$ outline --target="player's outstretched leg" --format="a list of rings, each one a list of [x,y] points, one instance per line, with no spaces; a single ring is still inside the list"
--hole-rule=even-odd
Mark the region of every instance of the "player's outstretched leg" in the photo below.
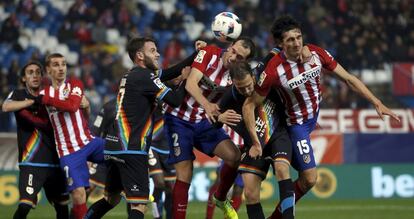
[[[216,206],[223,210],[225,218],[232,219],[238,219],[237,211],[232,207],[231,202],[227,199],[227,195],[237,176],[238,167],[240,160],[240,152],[239,150],[230,139],[225,139],[218,144],[214,150],[214,154],[223,159],[224,163],[219,175],[219,185],[217,190],[212,199],[215,201]]]

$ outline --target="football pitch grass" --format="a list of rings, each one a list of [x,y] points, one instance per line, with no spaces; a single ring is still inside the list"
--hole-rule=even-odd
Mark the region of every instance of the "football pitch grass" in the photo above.
[[[365,200],[301,200],[296,207],[296,219],[414,219],[414,199],[369,199]],[[190,202],[187,214],[187,219],[204,219],[205,213],[206,202]],[[28,219],[39,219],[54,218],[54,209],[49,205],[43,204],[30,212]],[[107,214],[104,218],[109,219],[127,218],[125,205],[123,202]],[[17,206],[0,206],[0,218],[11,218]],[[266,201],[262,203],[266,217],[270,214],[274,208],[274,203],[270,201]],[[246,219],[247,215],[244,203],[239,210],[239,219]],[[219,209],[216,209],[214,218],[223,218],[222,213]],[[152,218],[150,208],[144,218]]]

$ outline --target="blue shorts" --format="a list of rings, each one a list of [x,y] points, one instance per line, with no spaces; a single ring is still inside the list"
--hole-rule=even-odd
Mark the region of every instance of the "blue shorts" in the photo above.
[[[168,163],[172,164],[187,160],[194,160],[195,156],[193,152],[193,147],[197,148],[200,151],[210,156],[214,156],[213,151],[220,142],[229,138],[229,137],[222,128],[218,129],[212,126],[206,118],[197,123],[185,121],[175,116],[164,114],[164,128],[170,151]]]
[[[66,179],[67,191],[70,192],[75,189],[81,187],[89,187],[89,171],[87,161],[90,161],[96,163],[102,163],[104,160],[104,155],[103,153],[105,141],[102,138],[96,137],[86,145],[80,150],[68,155],[64,156],[60,158],[60,165],[64,172]]]
[[[241,188],[244,188],[244,185],[241,174],[239,173],[238,173],[236,178],[234,182],[234,186],[235,185]],[[217,171],[217,176],[219,176],[219,172],[220,174],[222,168],[224,164],[224,162],[225,161],[221,160],[219,166],[217,168],[216,173]]]
[[[306,121],[302,124],[297,124],[290,126],[288,126],[288,130],[292,144],[293,149],[292,152],[292,167],[299,171],[303,171],[312,168],[316,167],[316,165],[314,157],[313,150],[310,139],[310,135],[312,131],[313,131],[315,127],[317,122],[318,114],[316,114],[315,117]]]

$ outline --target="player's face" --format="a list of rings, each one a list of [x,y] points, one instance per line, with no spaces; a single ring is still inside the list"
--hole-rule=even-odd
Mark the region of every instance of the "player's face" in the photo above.
[[[249,97],[253,94],[255,82],[254,78],[249,74],[247,74],[245,78],[241,80],[233,80],[233,82],[238,92],[244,96]]]
[[[294,59],[300,56],[301,53],[303,48],[303,40],[301,31],[298,29],[293,29],[283,33],[283,39],[280,46],[281,48],[282,46],[283,50],[289,59]]]
[[[30,64],[32,65],[27,66],[25,70],[25,74],[22,80],[26,85],[28,88],[33,89],[39,89],[39,88],[41,84],[41,70],[39,66],[35,64]]]
[[[227,51],[223,57],[223,64],[225,68],[228,68],[232,62],[233,63],[239,61],[244,61],[250,53],[250,49],[243,47],[242,42],[242,40],[239,40],[230,47],[229,47]]]
[[[52,80],[58,81],[62,81],[66,79],[66,75],[67,69],[66,61],[64,57],[53,57],[55,58],[51,58],[49,65],[47,67],[47,71],[50,76],[51,76]]]
[[[150,42],[150,41],[145,43],[143,48],[144,60],[144,65],[148,68],[155,71],[159,69],[159,65],[158,62],[160,55],[157,50],[157,48],[154,42]]]

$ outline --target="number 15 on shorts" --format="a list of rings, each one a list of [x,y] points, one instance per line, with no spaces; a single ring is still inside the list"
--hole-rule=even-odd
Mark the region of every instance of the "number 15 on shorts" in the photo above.
[[[298,141],[297,140],[297,145],[300,155],[303,155],[304,153],[307,154],[310,152],[310,148],[306,139]]]

